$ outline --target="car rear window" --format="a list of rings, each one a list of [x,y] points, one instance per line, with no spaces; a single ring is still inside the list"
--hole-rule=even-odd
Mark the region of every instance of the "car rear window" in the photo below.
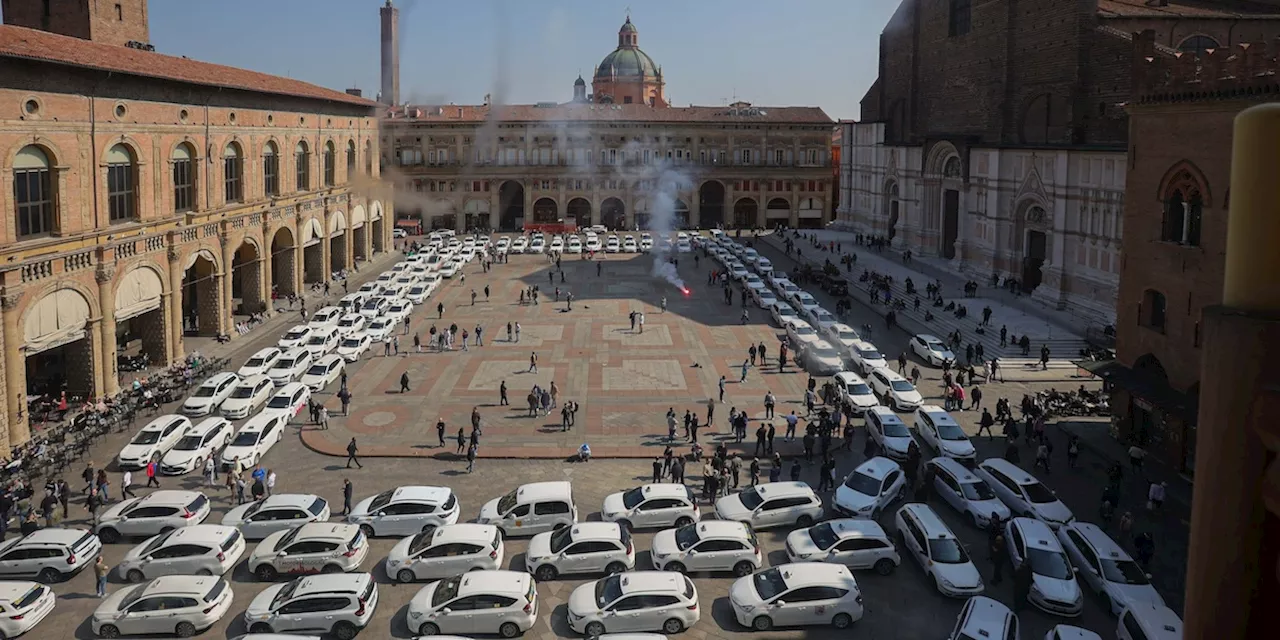
[[[313,515],[318,515],[327,507],[327,501],[318,497],[308,508],[308,511]]]
[[[209,504],[207,497],[200,493],[191,503],[189,503],[186,508],[189,513],[198,513]]]
[[[227,581],[220,579],[215,582],[213,587],[204,597],[204,601],[211,603],[216,601],[226,588]]]
[[[453,494],[451,492],[449,496],[446,500],[442,506],[441,509],[445,511],[450,511],[456,506],[457,502],[456,496]]]
[[[685,599],[692,599],[694,595],[694,586],[689,578],[685,577],[685,589],[683,593]]]
[[[375,588],[375,584],[372,579],[368,579],[366,587],[362,591],[360,596],[360,600],[364,602],[368,602],[371,598],[372,595]]]
[[[72,550],[78,552],[83,550],[90,546],[97,537],[94,533],[87,533],[76,541],[72,546]]]
[[[35,586],[14,603],[14,608],[20,610],[32,605],[39,600],[45,590],[45,586]]]
[[[239,530],[234,530],[221,545],[221,551],[226,552],[233,548],[240,540],[242,536]]]

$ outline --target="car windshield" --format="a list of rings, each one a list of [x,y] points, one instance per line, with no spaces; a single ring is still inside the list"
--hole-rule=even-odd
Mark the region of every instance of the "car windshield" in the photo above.
[[[212,397],[215,393],[216,389],[216,385],[202,385],[194,392],[193,397],[202,398],[207,398]]]
[[[929,351],[941,352],[947,350],[944,344],[939,341],[927,341],[926,345]]]
[[[341,347],[351,348],[355,348],[361,346],[361,339],[357,338],[347,338],[342,341]]]
[[[945,539],[931,539],[928,541],[930,558],[935,562],[943,564],[962,564],[968,562],[969,558],[959,541],[953,538]]]
[[[858,350],[859,357],[868,361],[883,360],[884,358],[882,354],[877,350],[873,349],[867,350]]]
[[[808,534],[815,545],[822,550],[826,550],[838,542],[839,538],[829,523],[823,523],[808,529]]]
[[[373,299],[368,301],[363,305],[362,309],[367,310],[377,310],[381,305],[381,301],[377,299]]]
[[[598,581],[595,590],[595,600],[598,608],[602,609],[622,596],[621,583],[622,577],[615,575]]]
[[[909,437],[910,433],[905,423],[898,420],[884,420],[882,423],[884,435],[890,437]]]
[[[278,360],[272,369],[279,370],[288,370],[293,368],[295,360],[294,358],[283,358]]]
[[[768,602],[782,593],[786,590],[787,586],[781,571],[775,567],[755,574],[752,578],[752,582],[758,594],[763,601]]]
[[[830,347],[818,347],[811,350],[816,357],[833,359],[839,357],[838,352],[834,349]]]
[[[380,509],[390,503],[394,493],[394,490],[388,490],[376,495],[369,505],[368,510],[370,512],[374,512]]]
[[[497,512],[504,515],[517,505],[517,491],[513,490],[500,498],[497,504]]]
[[[138,445],[149,445],[157,443],[159,440],[162,433],[158,430],[145,430],[140,432],[132,439],[131,444]]]
[[[781,306],[776,310],[780,316],[787,317],[795,317],[796,313],[793,309],[788,306]]]
[[[558,553],[568,546],[573,541],[572,536],[572,527],[563,527],[551,535],[550,542],[550,549],[552,553]]]
[[[940,439],[950,441],[960,441],[967,440],[967,436],[959,425],[955,424],[937,424],[937,429],[938,435]]]
[[[1034,482],[1027,484],[1021,485],[1027,498],[1032,504],[1043,504],[1056,502],[1057,498],[1051,491],[1038,482]]]
[[[461,575],[439,582],[432,596],[431,603],[432,607],[437,607],[445,603],[450,601],[457,596],[458,590],[462,579]]]
[[[317,335],[310,338],[307,343],[309,345],[323,345],[327,341],[326,336],[321,335]]]
[[[359,321],[355,318],[348,317],[342,318],[339,322],[339,326],[345,328],[355,325]]]
[[[738,497],[744,507],[749,510],[753,510],[758,507],[763,503],[763,498],[755,487],[739,492]]]
[[[246,367],[261,367],[265,365],[268,359],[261,357],[253,357],[246,362]]]
[[[231,398],[238,399],[246,399],[250,398],[254,395],[255,387],[252,385],[242,385],[234,388],[231,394]]]
[[[805,336],[816,335],[816,331],[810,326],[799,325],[793,328],[796,335],[801,336]]]
[[[845,480],[844,486],[863,495],[876,496],[880,494],[881,481],[859,471],[854,470]]]
[[[1135,585],[1145,585],[1149,583],[1145,573],[1134,561],[1123,559],[1109,559],[1101,558],[1102,573],[1105,579],[1110,582]]]
[[[1060,580],[1067,580],[1073,578],[1073,572],[1064,554],[1058,551],[1052,551],[1035,548],[1029,548],[1026,553],[1033,573]]]
[[[299,578],[290,582],[276,595],[271,604],[271,608],[275,609],[281,606],[291,600],[299,584],[305,578]]]
[[[814,313],[814,317],[816,318],[819,323],[827,323],[834,322],[835,318],[829,313],[824,311],[819,311]]]
[[[139,556],[146,556],[164,544],[172,534],[173,530],[159,535],[154,538],[149,542],[145,544],[144,548],[140,551]]]
[[[413,286],[409,291],[409,295],[414,295],[414,296],[422,294],[425,290],[425,288],[421,286]]]
[[[843,330],[839,330],[837,336],[839,340],[843,342],[848,341],[857,340],[860,336],[856,332],[852,330],[845,329]]]
[[[872,391],[868,385],[864,383],[853,383],[846,385],[847,394],[856,396],[867,395],[871,395]]]
[[[277,394],[271,398],[267,405],[268,408],[279,409],[288,408],[292,406],[292,400],[291,396],[283,394]]]
[[[279,541],[276,546],[277,549],[282,549],[286,548],[294,542],[303,528],[299,527],[289,530]]]
[[[811,296],[807,294],[799,294],[797,298],[801,305],[805,306],[816,305],[816,300]]]
[[[307,370],[307,375],[324,375],[327,369],[327,365],[323,364],[316,364]]]
[[[890,382],[890,385],[894,391],[903,392],[908,392],[916,390],[911,383],[905,380],[895,380]]]
[[[642,488],[637,487],[624,493],[622,497],[624,506],[627,509],[632,509],[634,508],[644,501],[644,493]]]
[[[237,447],[253,446],[258,442],[261,432],[256,431],[240,432],[232,442],[230,446]]]
[[[960,485],[964,496],[967,500],[976,501],[982,501],[995,499],[996,497],[990,487],[985,482],[974,482],[972,483],[963,483]]]
[[[194,435],[189,435],[183,437],[174,448],[174,450],[187,451],[197,450],[200,446],[203,440],[202,436]]]
[[[696,524],[692,524],[676,529],[674,536],[678,549],[685,550],[691,547],[700,540]]]
[[[309,330],[303,329],[293,330],[286,333],[285,338],[287,340],[299,340],[305,337],[310,333]]]
[[[377,319],[372,322],[369,327],[370,329],[375,331],[383,329],[389,326],[391,322],[389,320],[381,319]]]

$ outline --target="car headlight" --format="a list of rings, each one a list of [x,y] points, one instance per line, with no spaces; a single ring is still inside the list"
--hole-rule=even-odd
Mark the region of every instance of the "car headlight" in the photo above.
[[[423,616],[423,613],[418,611],[412,611],[412,609],[409,613],[409,616],[415,618],[419,618]]]
[[[866,513],[872,511],[875,505],[867,505],[858,509],[856,513]]]
[[[1039,596],[1043,596],[1042,592],[1039,590],[1038,586],[1033,582],[1030,588],[1030,593]]]
[[[944,577],[940,576],[938,578],[940,584],[946,587],[951,588],[955,587],[954,583]]]
[[[536,564],[544,560],[544,558],[542,557],[537,557],[531,556],[527,559],[529,563]]]
[[[750,605],[740,604],[738,605],[744,613],[749,613],[753,611],[757,607],[754,605]]]
[[[387,559],[387,565],[390,566],[398,566],[401,562],[400,560],[396,559],[389,559],[391,558]]]

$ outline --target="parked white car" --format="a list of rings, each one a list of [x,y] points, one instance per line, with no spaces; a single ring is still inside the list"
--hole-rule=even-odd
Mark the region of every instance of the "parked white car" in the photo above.
[[[146,425],[122,448],[117,457],[118,466],[122,469],[142,469],[151,461],[160,461],[167,452],[174,447],[192,426],[191,420],[184,416],[174,415],[161,415]]]
[[[816,376],[829,376],[840,372],[843,368],[843,360],[838,350],[825,340],[818,339],[804,344],[798,355],[802,362],[806,371]]]
[[[562,574],[603,573],[613,574],[635,568],[635,551],[630,532],[616,523],[602,522],[583,522],[554,531],[538,534],[531,539],[525,557],[525,568],[541,582],[553,580]]]
[[[360,333],[364,328],[367,322],[365,317],[356,312],[343,316],[339,321],[337,327],[339,331],[339,335],[344,338]]]
[[[277,347],[267,347],[253,354],[237,372],[242,379],[265,373],[273,366],[275,362],[285,351]]]
[[[916,432],[924,442],[937,451],[938,455],[972,463],[976,460],[976,451],[965,432],[950,414],[937,405],[922,405],[915,413],[914,425]]]
[[[607,633],[637,631],[661,631],[667,634],[676,634],[695,625],[701,617],[697,590],[690,579],[677,573],[657,571],[635,571],[616,574],[578,587],[571,592],[567,608],[567,621],[573,630],[590,638],[604,637]]]
[[[821,500],[806,482],[774,482],[759,485],[719,498],[715,504],[716,515],[722,520],[731,520],[749,524],[754,530],[793,524],[802,527],[809,527],[824,514]]]
[[[287,352],[279,358],[267,373],[275,386],[282,387],[297,379],[309,368],[314,358],[310,352],[304,348],[296,348]]]
[[[237,374],[229,372],[220,372],[214,374],[202,382],[182,405],[181,412],[185,415],[192,417],[206,416],[216,412],[218,408],[230,395],[233,389],[240,379]]]
[[[90,620],[92,632],[100,638],[115,638],[123,636],[162,634],[190,637],[215,625],[231,607],[233,595],[230,585],[223,578],[199,576],[163,576],[144,584],[119,589],[108,595],[96,609]]]
[[[246,422],[229,444],[224,447],[219,464],[223,470],[229,470],[238,462],[243,467],[251,467],[257,464],[269,449],[282,438],[284,429],[290,417],[287,413],[268,413],[264,412],[257,415]]]
[[[27,535],[0,541],[0,576],[6,579],[25,578],[35,578],[47,584],[66,581],[94,563],[102,548],[102,543],[95,533],[82,529],[51,527],[37,530]]]
[[[927,467],[934,471],[934,490],[944,501],[966,517],[969,523],[976,528],[988,528],[993,514],[1000,523],[1006,521],[1011,515],[1009,508],[1000,500],[988,484],[955,459],[939,456],[926,462]]]
[[[942,340],[930,334],[916,334],[909,341],[909,350],[926,363],[932,366],[941,366],[945,361],[955,362],[955,356]]]
[[[768,289],[751,289],[750,294],[754,303],[759,308],[772,311],[774,307],[778,304],[778,299],[774,293]]]
[[[491,500],[482,506],[477,522],[481,524],[493,524],[503,531],[504,536],[530,535],[573,525],[578,521],[578,511],[574,502],[571,484],[567,481],[552,481],[525,484],[499,498]]]
[[[768,631],[776,627],[830,625],[837,629],[846,629],[863,616],[864,611],[862,595],[855,579],[847,567],[833,564],[816,565],[807,563],[798,563],[779,566],[736,580],[729,590],[729,599],[737,622],[756,631]]]
[[[1057,538],[1085,583],[1098,595],[1108,611],[1118,617],[1130,603],[1145,602],[1165,606],[1165,601],[1150,583],[1151,576],[1143,570],[1125,550],[1100,527],[1092,523],[1074,522],[1061,526],[1057,531]]]
[[[307,341],[315,330],[307,325],[296,325],[287,331],[278,341],[277,346],[285,350],[291,350],[303,346]]]
[[[330,354],[322,357],[311,366],[301,378],[300,383],[306,386],[313,393],[320,392],[339,379],[345,368],[343,357],[337,354]]]
[[[450,488],[435,486],[402,486],[362,500],[356,504],[346,518],[347,523],[359,525],[368,537],[385,536],[405,536],[457,523],[460,512],[459,502]]]
[[[910,411],[914,410],[923,404],[923,397],[911,382],[887,367],[881,367],[872,370],[868,377],[868,381],[873,389],[882,399],[885,405],[900,411]]]
[[[286,531],[310,522],[327,522],[331,514],[327,501],[313,494],[294,494],[276,493],[258,501],[249,502],[232,508],[223,518],[222,525],[238,527],[246,538],[260,540],[278,531]]]
[[[836,373],[832,380],[838,390],[844,402],[848,403],[859,410],[865,410],[879,405],[879,400],[866,382],[855,373],[847,371]]]
[[[0,619],[0,637],[15,638],[30,631],[55,609],[56,597],[51,587],[28,581],[6,581],[0,583]]]
[[[775,324],[784,328],[794,321],[799,320],[799,315],[791,305],[784,301],[780,301],[775,304],[771,310],[771,315]]]
[[[244,625],[254,633],[299,632],[326,633],[343,640],[352,640],[372,621],[379,600],[377,586],[370,573],[337,573],[302,577],[285,584],[272,586],[259,593],[249,604],[244,614]]]
[[[589,234],[587,237],[585,246],[587,251],[592,252],[600,252],[603,247],[598,237],[593,234]]]
[[[414,304],[406,299],[397,301],[391,304],[387,311],[387,316],[397,321],[397,323],[402,323],[412,312],[414,308]]]
[[[864,413],[864,420],[868,435],[883,451],[888,458],[899,461],[905,461],[909,458],[911,445],[915,442],[909,428],[893,410],[883,406],[877,406],[867,409]]]
[[[904,498],[908,487],[904,474],[898,464],[888,458],[876,456],[862,463],[851,471],[837,488],[831,505],[835,511],[848,517],[877,519],[886,507],[896,501]]]
[[[278,576],[317,573],[340,573],[357,571],[369,553],[370,543],[358,527],[348,524],[312,521],[292,529],[277,531],[264,538],[251,553],[247,563],[248,570],[260,580],[268,582],[276,580]]]
[[[129,582],[136,583],[166,575],[192,575],[221,576],[237,564],[245,551],[246,543],[240,532],[233,527],[208,524],[202,524],[161,533],[132,548],[117,565],[117,572]]]
[[[101,513],[94,529],[103,543],[113,544],[125,537],[149,537],[170,529],[177,529],[200,524],[210,515],[210,504],[206,495],[194,491],[172,490],[157,490],[137,498],[131,498],[115,503]]]
[[[549,251],[553,253],[563,253],[564,249],[564,242],[562,238],[557,236],[552,239],[549,247]]]
[[[172,449],[165,453],[159,464],[159,471],[166,475],[181,475],[195,471],[199,472],[203,470],[205,461],[216,456],[218,451],[229,443],[233,432],[233,426],[228,419],[220,417],[209,418],[194,426],[184,435]]]
[[[522,236],[515,239],[510,246],[509,252],[515,254],[523,254],[528,246],[528,240]]]
[[[406,293],[405,297],[407,301],[415,305],[420,305],[424,303],[431,294],[433,289],[430,285],[419,283],[410,287]]]
[[[302,348],[308,351],[311,355],[313,359],[318,359],[336,349],[341,337],[336,327],[325,327],[327,328],[315,329]]]
[[[1014,515],[1040,519],[1054,529],[1074,521],[1074,516],[1068,507],[1057,498],[1053,491],[1046,487],[1030,474],[1016,465],[1000,458],[990,458],[981,462],[973,472],[985,481],[1000,499],[1007,505]]]
[[[602,521],[616,522],[626,528],[682,527],[698,521],[701,516],[693,490],[683,483],[657,483],[644,485],[625,491],[611,494],[605,498],[601,512]]]
[[[633,236],[629,235],[623,239],[622,248],[622,252],[631,253],[639,253],[639,246],[636,240]]]
[[[1029,562],[1032,573],[1032,584],[1028,598],[1030,603],[1048,613],[1065,616],[1078,616],[1082,611],[1084,602],[1083,593],[1076,579],[1075,570],[1071,565],[1059,541],[1047,523],[1032,518],[1014,517],[1005,524],[1005,536],[1012,566],[1017,567],[1024,561]]]
[[[397,327],[395,319],[384,316],[380,316],[370,321],[364,332],[372,342],[381,342],[388,339],[393,333]]]
[[[493,634],[506,638],[518,637],[532,627],[536,621],[538,605],[536,585],[532,576],[524,572],[497,570],[493,571],[481,570],[467,573],[429,584],[414,595],[408,606],[406,623],[410,629],[424,636],[432,636],[444,633]],[[473,603],[489,603],[487,607],[477,608]]]
[[[966,597],[981,594],[985,588],[980,574],[968,555],[964,546],[930,506],[920,503],[909,503],[899,509],[895,518],[900,547],[906,554],[915,558],[925,575],[932,579],[941,594],[951,597]]]
[[[869,376],[871,372],[878,368],[883,368],[887,366],[887,361],[882,353],[872,344],[864,340],[857,340],[848,349],[848,354],[854,366],[864,377]]]
[[[264,409],[259,415],[263,416],[276,415],[284,415],[286,423],[297,417],[307,405],[311,397],[311,390],[307,385],[300,382],[293,382],[279,388],[268,401]]]
[[[822,522],[812,527],[791,532],[786,539],[786,552],[790,562],[822,562],[840,564],[855,569],[873,569],[880,575],[890,575],[900,563],[900,558],[892,540],[876,521],[844,518]]]
[[[400,540],[391,550],[386,560],[386,572],[400,583],[407,583],[415,581],[440,579],[477,570],[501,570],[505,555],[505,545],[497,526],[463,523],[443,526],[418,533]]]
[[[742,522],[715,520],[709,520],[676,529],[663,530],[655,535],[651,544],[651,561],[655,570],[683,572],[690,571],[731,571],[738,576],[747,575],[763,566],[763,559],[757,539],[750,526]]]
[[[344,361],[351,362],[356,362],[367,352],[372,343],[372,338],[362,330],[361,332],[345,337],[340,344],[336,352]]]
[[[946,640],[969,640],[977,638],[1006,639],[1021,640],[1018,618],[1005,604],[985,596],[975,596],[968,599],[957,618],[956,626]]]
[[[242,419],[251,415],[268,401],[275,391],[275,386],[273,382],[264,372],[242,380],[233,388],[229,397],[222,403],[220,411],[223,417],[234,420]]]
[[[365,301],[360,310],[360,314],[370,320],[384,316],[391,302],[386,297],[380,296],[375,296]]]
[[[1180,640],[1183,636],[1183,623],[1176,613],[1166,606],[1148,602],[1137,601],[1124,608],[1119,617],[1116,630],[1116,640]]]
[[[323,329],[332,327],[336,327],[338,323],[343,315],[343,310],[336,306],[327,306],[317,310],[310,316],[308,325],[314,329]]]

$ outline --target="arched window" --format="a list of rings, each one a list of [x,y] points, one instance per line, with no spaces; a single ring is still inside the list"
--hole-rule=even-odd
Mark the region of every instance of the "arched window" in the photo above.
[[[192,211],[195,207],[196,184],[195,175],[195,153],[189,144],[183,143],[174,148],[171,158],[174,195],[174,211],[178,213]]]
[[[1167,183],[1161,232],[1161,240],[1191,246],[1199,246],[1201,239],[1203,209],[1204,205],[1201,186],[1198,180],[1186,169],[1180,171]]]
[[[277,196],[279,193],[279,158],[277,149],[274,142],[268,142],[265,147],[263,153],[263,166],[264,192],[266,196]]]
[[[309,170],[310,158],[309,150],[305,142],[299,141],[295,147],[296,190],[303,191],[310,189],[310,174]]]
[[[332,141],[326,144],[324,155],[324,185],[331,188],[335,183],[336,161],[336,152]]]
[[[227,203],[243,202],[243,159],[240,153],[240,149],[237,143],[233,142],[226,145],[223,156],[224,170],[224,198]]]
[[[349,183],[355,175],[356,169],[356,147],[354,141],[349,141],[347,146],[346,155],[346,166],[347,168],[346,179]]]
[[[1165,332],[1167,308],[1167,303],[1164,294],[1155,290],[1149,289],[1144,291],[1140,309],[1139,320],[1141,325],[1161,333]]]
[[[1216,49],[1221,46],[1214,38],[1203,35],[1193,35],[1183,40],[1177,47],[1178,51],[1185,53],[1199,54],[1208,49]]]
[[[365,175],[370,176],[372,175],[373,158],[371,141],[367,140],[365,146],[364,152],[365,156],[365,170],[364,168]]]
[[[123,144],[116,144],[108,150],[106,158],[106,175],[109,218],[111,224],[137,220],[136,166],[135,159],[129,147]]]
[[[15,157],[13,169],[15,194],[16,232],[19,239],[31,238],[49,234],[55,231],[57,222],[53,179],[54,169],[49,157],[40,147],[30,145],[21,149]]]

